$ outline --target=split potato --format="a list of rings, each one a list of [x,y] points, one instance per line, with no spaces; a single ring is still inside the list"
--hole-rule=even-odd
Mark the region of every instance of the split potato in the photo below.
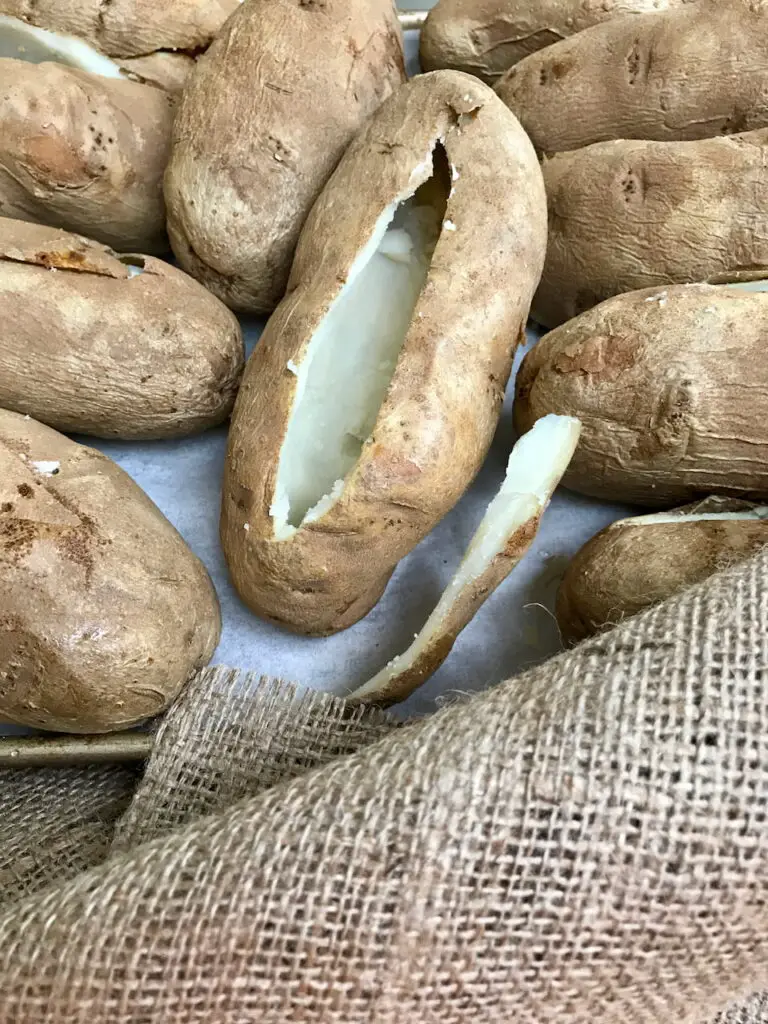
[[[366,683],[354,690],[347,698],[349,702],[389,706],[407,698],[435,672],[449,655],[458,636],[474,617],[487,599],[507,577],[524,556],[535,538],[544,512],[575,450],[580,430],[579,421],[569,417],[548,416],[538,421],[529,433],[519,440],[511,453],[504,482],[481,520],[458,569],[423,628],[406,651],[395,658]]]
[[[598,533],[578,552],[565,573],[557,596],[557,618],[564,639],[573,643],[606,629],[643,610],[667,599],[729,565],[744,559],[768,543],[768,507],[733,499],[714,497],[670,512],[620,520]]]
[[[126,439],[174,437],[196,433],[224,421],[232,409],[244,362],[244,348],[239,325],[233,314],[198,283],[166,263],[144,255],[118,256],[104,246],[56,229],[0,218],[0,308],[3,314],[3,343],[0,349],[0,407],[27,414],[59,430]]]
[[[535,153],[519,124],[488,87],[465,74],[445,71],[416,77],[387,101],[349,148],[309,216],[301,236],[286,298],[271,319],[248,365],[233,416],[224,480],[222,542],[236,588],[249,606],[264,617],[301,633],[322,635],[342,630],[366,614],[380,597],[397,562],[453,507],[481,466],[497,424],[515,347],[524,330],[532,294],[540,275],[546,241],[546,198]]]
[[[162,253],[168,251],[162,183],[170,147],[173,113],[171,97],[160,89],[51,62],[38,64],[12,59],[0,60],[0,216],[48,224],[80,233],[123,251]]]
[[[181,266],[234,309],[259,313],[271,312],[283,295],[301,227],[313,203],[357,130],[405,77],[401,34],[392,0],[324,0],[320,3],[286,3],[282,0],[250,0],[235,13],[207,53],[200,59],[184,91],[174,129],[174,143],[165,182],[170,240]]]
[[[424,71],[448,68],[473,74],[489,84],[495,84],[508,69],[527,56],[599,23],[622,16],[670,9],[695,0],[564,0],[540,0],[536,3],[526,0],[440,0],[429,12],[421,34],[420,59]]]
[[[33,59],[30,55],[41,41],[59,50],[58,55],[41,58],[79,65],[78,61],[86,46],[110,62],[117,72],[134,80],[176,92],[181,90],[198,54],[206,49],[229,15],[241,4],[241,0],[85,0],[0,0],[0,56]]]
[[[765,68],[768,61],[768,5],[762,0],[700,0],[668,9],[606,21],[529,56],[511,68],[496,86],[499,96],[513,109],[539,151],[551,154],[610,139],[633,138],[669,141],[699,139],[755,129],[768,125],[768,91],[765,87]]]
[[[549,413],[578,416],[582,423],[581,441],[563,483],[588,495],[645,506],[667,507],[713,494],[768,500],[768,363],[764,341],[768,334],[768,280],[742,285],[693,285],[644,290],[614,297],[543,337],[524,358],[516,383],[515,418],[519,429],[526,430],[540,417]]]
[[[768,128],[731,137],[678,143],[647,142],[632,140],[603,143],[545,161],[543,169],[549,204],[549,242],[544,272],[533,305],[533,317],[547,327],[557,326],[614,294],[675,283],[728,280],[763,269],[768,278],[768,195],[760,187],[768,154]]]
[[[0,719],[38,728],[78,733],[106,732],[123,728],[162,712],[196,671],[208,663],[218,642],[221,624],[217,597],[205,569],[153,503],[117,465],[101,453],[82,446],[31,419],[0,410]]]

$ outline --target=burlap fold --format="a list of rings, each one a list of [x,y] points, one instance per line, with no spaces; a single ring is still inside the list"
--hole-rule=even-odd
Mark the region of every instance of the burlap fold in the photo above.
[[[76,877],[60,829],[57,838],[65,875],[59,882],[49,866],[35,874],[16,869],[3,848],[3,877],[32,879],[0,912],[0,1020],[5,1024],[699,1024],[767,983],[768,554],[763,555],[490,692],[400,729],[375,711],[354,715],[331,697],[302,697],[275,684],[211,672],[174,707],[159,738],[158,750],[119,827],[110,856]],[[727,1024],[756,1024],[767,1016],[759,997],[724,1011]],[[72,774],[71,810],[80,791],[96,793],[95,773]],[[3,776],[5,802],[35,778]],[[106,839],[93,844],[93,861],[106,855]],[[81,799],[86,822],[99,800]]]

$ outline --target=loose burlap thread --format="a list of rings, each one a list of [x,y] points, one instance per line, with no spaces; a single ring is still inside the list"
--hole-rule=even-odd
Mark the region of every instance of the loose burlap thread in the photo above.
[[[351,710],[335,699],[225,670],[204,672],[172,710],[157,735],[155,752],[139,782],[125,768],[5,772],[0,800],[0,1023],[5,1024],[359,1024],[543,1024],[667,1024],[671,1022],[751,1024],[768,1020],[768,1002],[752,993],[768,985],[768,844],[765,815],[768,804],[768,553],[764,552],[609,633],[491,690],[404,727],[377,711]]]

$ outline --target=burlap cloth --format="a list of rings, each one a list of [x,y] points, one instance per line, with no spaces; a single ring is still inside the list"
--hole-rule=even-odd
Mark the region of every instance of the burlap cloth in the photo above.
[[[750,994],[768,986],[768,554],[763,554],[612,632],[488,692],[402,727],[380,712],[353,712],[326,695],[297,696],[291,688],[222,670],[205,672],[168,716],[144,776],[124,769],[6,771],[0,780],[0,1021],[4,1024],[359,1024],[604,1024],[701,1024],[722,1011],[728,1024],[768,1023],[768,1002]]]

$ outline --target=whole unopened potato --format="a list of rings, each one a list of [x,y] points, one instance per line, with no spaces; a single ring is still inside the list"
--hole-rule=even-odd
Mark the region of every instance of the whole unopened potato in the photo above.
[[[326,634],[350,626],[377,602],[397,562],[454,506],[482,465],[498,421],[513,354],[523,332],[546,246],[546,203],[536,154],[516,120],[486,85],[463,73],[444,71],[416,77],[387,101],[350,146],[304,225],[286,297],[271,319],[247,367],[232,421],[223,490],[222,542],[235,586],[251,608],[273,621],[305,634]]]
[[[716,571],[745,558],[768,543],[768,507],[733,499],[714,497],[670,512],[619,520],[601,531],[578,552],[565,573],[557,596],[557,619],[564,639],[575,642],[611,626],[709,577]]]
[[[185,436],[222,422],[231,412],[244,362],[244,350],[239,324],[232,313],[198,283],[166,263],[148,256],[118,256],[104,246],[53,228],[0,218],[0,312],[3,322],[3,341],[0,347],[0,407],[25,413],[60,430],[128,439]]]
[[[670,9],[606,21],[525,58],[509,70],[496,87],[499,94],[519,118],[537,148],[546,154],[575,149],[603,140],[626,138],[669,140],[701,139],[768,126],[768,92],[765,88],[765,68],[768,63],[768,6],[764,0],[700,0]]]
[[[545,161],[543,169],[549,204],[549,242],[544,272],[533,305],[533,317],[546,326],[556,326],[613,295],[652,286],[738,277],[743,271],[768,270],[768,192],[761,187],[768,157],[768,128],[727,138],[675,143],[648,142],[633,140],[602,143]]]
[[[421,65],[426,70],[450,68],[473,74],[493,85],[509,68],[528,55],[560,41],[596,24],[622,16],[669,9],[696,0],[539,0],[535,3],[530,0],[440,0],[429,12],[421,34],[420,53]]]
[[[101,453],[74,443],[51,429],[14,413],[0,410],[0,718],[35,727],[80,733],[117,730],[159,713],[170,703],[193,673],[209,662],[220,634],[220,614],[215,592],[205,569],[153,503],[117,465]]]
[[[174,144],[166,178],[169,235],[180,265],[236,310],[270,312],[283,295],[300,229],[313,203],[356,131],[404,78],[402,39],[392,0],[327,0],[297,3],[293,0],[249,0],[232,16],[208,52],[200,58],[184,92],[174,130]]]
[[[110,57],[121,72],[137,80],[175,91],[180,90],[197,54],[206,48],[231,12],[237,8],[243,0],[100,0],[0,0],[0,29],[0,56],[18,56],[18,45],[30,50],[29,39],[33,44],[42,38],[33,29],[41,29],[59,37],[58,45],[65,52],[63,57],[49,57],[68,63],[66,52],[71,36]]]
[[[162,179],[169,152],[173,112],[171,97],[162,90],[121,79],[113,79],[54,63],[37,64],[0,58],[0,212],[2,216],[53,225],[87,235],[118,250],[159,253],[167,251]]]
[[[713,494],[768,500],[768,360],[765,353],[768,334],[768,280],[743,286],[690,285],[640,291],[614,297],[543,337],[525,357],[517,379],[515,421],[522,432],[549,412],[578,417],[582,423],[581,441],[564,479],[565,485],[589,495],[646,506],[665,507]]]

